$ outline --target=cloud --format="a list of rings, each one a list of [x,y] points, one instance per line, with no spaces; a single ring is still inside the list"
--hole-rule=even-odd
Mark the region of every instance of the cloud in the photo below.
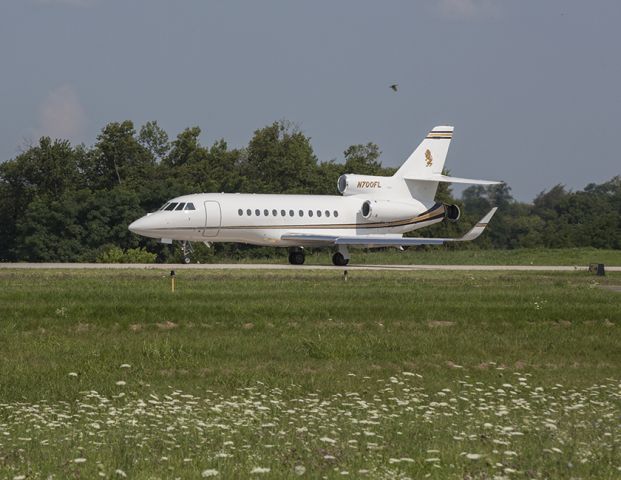
[[[73,87],[69,85],[62,85],[49,93],[39,108],[38,115],[38,120],[39,126],[36,131],[36,137],[47,136],[53,138],[66,139],[74,141],[80,139],[85,124],[86,118],[84,110]]]
[[[490,16],[496,13],[498,6],[494,0],[439,0],[436,4],[438,7],[440,14],[448,18],[461,19],[470,19]]]

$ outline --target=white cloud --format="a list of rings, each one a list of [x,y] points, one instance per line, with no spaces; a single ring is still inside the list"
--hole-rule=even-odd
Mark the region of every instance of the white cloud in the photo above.
[[[441,14],[446,17],[458,19],[463,19],[485,17],[493,15],[496,13],[498,6],[494,0],[438,0],[436,4]]]
[[[36,131],[36,138],[43,136],[49,136],[53,138],[68,139],[74,141],[79,140],[82,133],[86,118],[84,110],[73,87],[69,85],[62,85],[49,93],[39,108],[38,115],[38,127]]]

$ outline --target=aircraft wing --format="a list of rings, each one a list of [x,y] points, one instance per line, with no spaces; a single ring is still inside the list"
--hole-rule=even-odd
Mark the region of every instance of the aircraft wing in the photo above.
[[[413,237],[406,237],[391,235],[368,235],[336,236],[316,234],[286,234],[281,237],[281,240],[298,241],[302,244],[356,245],[372,247],[393,246],[439,245],[447,242],[464,241],[470,241],[475,239],[480,236],[495,213],[498,207],[494,207],[472,228],[464,235],[458,238],[435,238]]]

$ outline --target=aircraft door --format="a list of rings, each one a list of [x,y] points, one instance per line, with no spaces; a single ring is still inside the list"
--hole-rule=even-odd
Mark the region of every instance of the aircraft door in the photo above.
[[[219,203],[216,201],[204,201],[206,216],[205,230],[204,228],[203,233],[203,237],[214,237],[218,235],[221,224],[221,211]]]

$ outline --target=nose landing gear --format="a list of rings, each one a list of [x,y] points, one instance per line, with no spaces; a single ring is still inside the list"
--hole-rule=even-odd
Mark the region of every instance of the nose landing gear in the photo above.
[[[305,258],[305,254],[303,249],[298,247],[290,249],[288,259],[290,264],[295,265],[300,265],[304,264]]]
[[[186,265],[187,264],[191,263],[191,259],[190,256],[194,251],[193,247],[190,241],[183,241],[181,242],[183,257],[183,261]]]

